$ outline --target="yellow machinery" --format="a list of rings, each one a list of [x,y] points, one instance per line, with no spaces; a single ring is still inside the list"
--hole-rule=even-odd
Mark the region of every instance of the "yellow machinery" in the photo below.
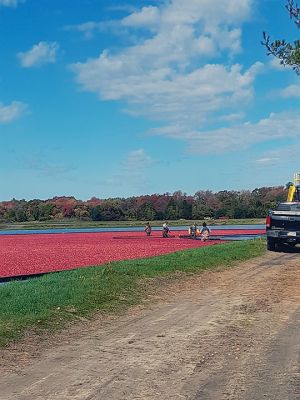
[[[294,182],[293,184],[289,186],[287,200],[288,202],[299,201],[300,201],[300,173],[295,173],[294,176]]]

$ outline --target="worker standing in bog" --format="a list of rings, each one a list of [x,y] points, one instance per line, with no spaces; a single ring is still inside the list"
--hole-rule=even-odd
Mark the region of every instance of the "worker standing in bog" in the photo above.
[[[209,238],[211,231],[207,226],[206,222],[203,222],[202,227],[200,231],[201,239],[203,241],[205,241]]]
[[[147,236],[150,236],[152,231],[152,230],[151,226],[149,222],[147,222],[147,223],[144,230]]]
[[[163,238],[165,238],[169,237],[169,233],[170,231],[168,224],[168,223],[166,220],[163,225],[163,231],[162,229]]]
[[[197,235],[197,226],[196,221],[194,224],[190,226],[189,231],[189,233],[190,237],[195,239]]]

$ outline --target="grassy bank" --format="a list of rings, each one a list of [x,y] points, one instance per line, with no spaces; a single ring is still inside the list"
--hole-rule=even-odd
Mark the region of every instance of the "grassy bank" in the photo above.
[[[15,223],[0,223],[0,230],[25,229],[44,229],[67,228],[71,229],[80,228],[115,227],[130,227],[145,226],[147,221],[87,221],[75,220],[65,220],[59,221],[55,220],[49,221],[34,221]],[[208,221],[208,225],[232,225],[239,224],[243,225],[248,224],[264,224],[266,219],[229,219],[227,220],[216,220]],[[171,227],[174,226],[188,226],[195,222],[194,220],[188,220],[180,219],[182,220],[169,221]],[[161,227],[163,222],[164,221],[151,221],[151,225],[154,227]],[[203,221],[197,221],[200,225]]]
[[[176,270],[185,273],[196,273],[221,266],[232,266],[237,262],[261,255],[265,252],[265,242],[261,240],[250,241],[236,242],[220,245],[187,250],[167,255],[145,259],[117,262],[105,266],[86,268],[46,275],[39,278],[21,282],[13,282],[0,286],[0,345],[2,346],[14,339],[21,338],[27,328],[38,330],[61,328],[67,322],[82,316],[89,317],[94,311],[111,312],[122,312],[131,305],[140,303],[147,294],[145,286],[139,283],[145,279],[172,275]]]

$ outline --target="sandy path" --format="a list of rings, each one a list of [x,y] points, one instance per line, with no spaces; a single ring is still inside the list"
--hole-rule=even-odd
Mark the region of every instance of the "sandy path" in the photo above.
[[[124,316],[105,323],[96,321],[88,327],[84,326],[81,333],[70,330],[67,336],[60,339],[60,343],[36,354],[35,349],[25,346],[0,352],[2,356],[0,383],[0,399],[7,400],[53,400],[131,400],[135,399],[172,400],[182,399],[205,400],[255,400],[268,399],[289,400],[300,399],[300,259],[299,254],[269,253],[264,257],[243,264],[231,270],[208,273],[163,285],[159,299],[143,309],[136,309]]]

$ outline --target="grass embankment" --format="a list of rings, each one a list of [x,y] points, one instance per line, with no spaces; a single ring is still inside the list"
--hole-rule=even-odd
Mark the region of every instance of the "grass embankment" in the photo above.
[[[60,221],[56,220],[46,221],[32,221],[15,223],[0,223],[0,230],[27,229],[50,229],[65,228],[70,229],[83,228],[96,228],[105,227],[109,228],[120,227],[144,227],[147,221],[85,221],[72,219],[70,220],[64,220]],[[252,218],[254,219],[238,219],[216,220],[206,221],[210,225],[230,225],[261,224],[265,224],[265,219]],[[188,220],[180,219],[182,220],[169,221],[170,226],[188,226],[195,222],[195,220]],[[154,227],[161,227],[164,221],[151,221],[151,225]],[[199,226],[203,222],[202,220],[198,222]]]
[[[178,271],[185,273],[196,273],[221,266],[229,267],[240,261],[252,258],[261,255],[265,252],[265,240],[255,240],[253,241],[235,242],[214,246],[191,249],[153,258],[116,262],[105,266],[85,268],[46,275],[39,278],[26,281],[16,281],[0,286],[0,346],[4,345],[10,341],[22,337],[26,329],[41,330],[46,329],[50,330],[63,327],[65,323],[83,316],[88,317],[95,311],[108,312],[120,312],[132,305],[137,304],[147,295],[146,285],[141,285],[144,279],[169,276]]]

